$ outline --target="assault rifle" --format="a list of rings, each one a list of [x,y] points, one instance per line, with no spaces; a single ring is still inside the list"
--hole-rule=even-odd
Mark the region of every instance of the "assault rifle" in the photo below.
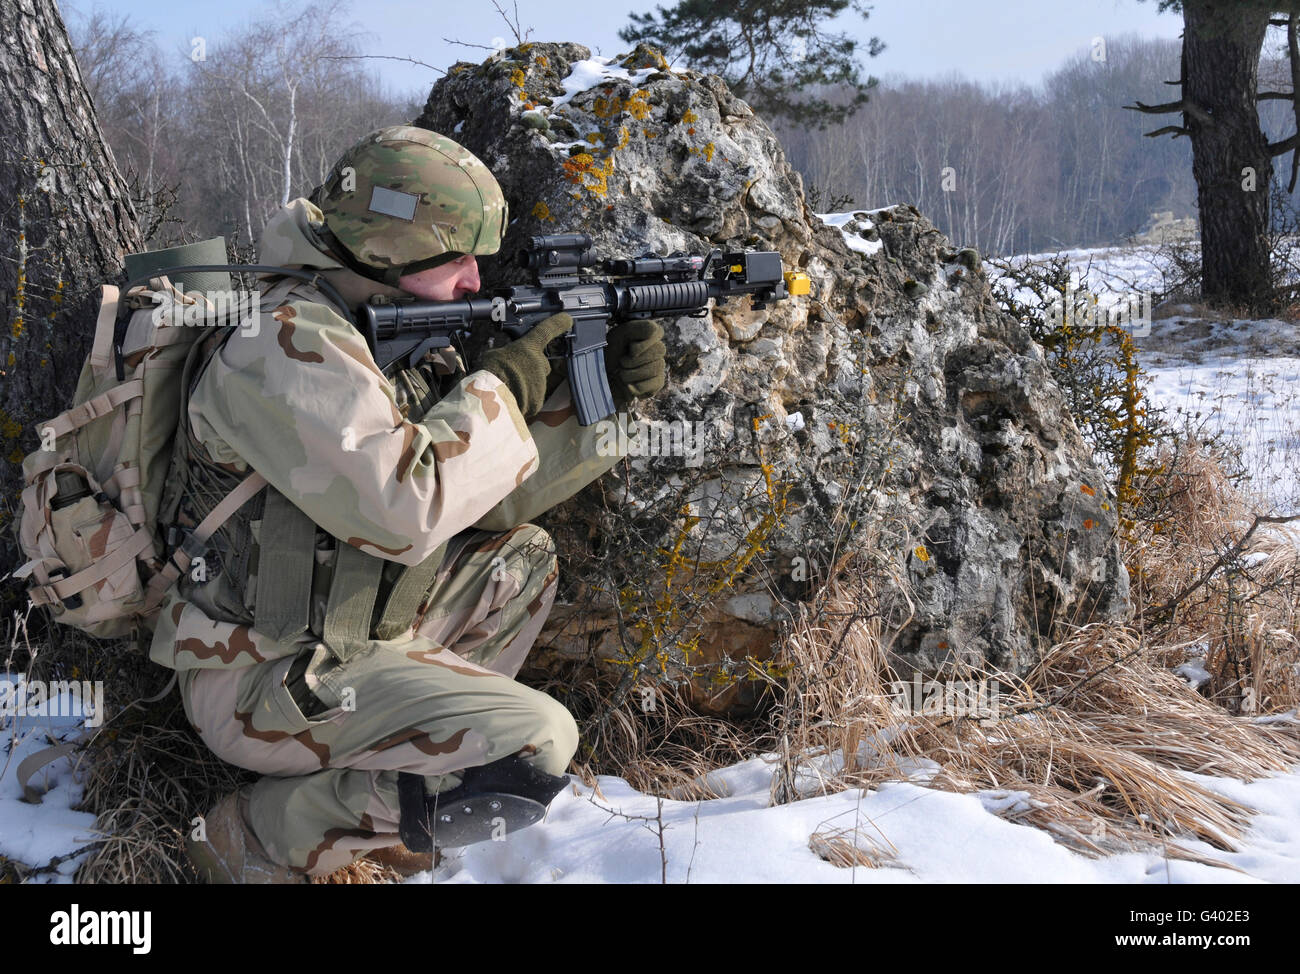
[[[532,237],[520,253],[520,263],[531,272],[531,284],[500,288],[485,296],[438,302],[421,301],[362,306],[357,321],[381,370],[414,364],[429,350],[451,346],[454,339],[468,335],[474,322],[489,322],[512,338],[518,338],[554,314],[565,311],[573,317],[574,327],[564,338],[568,376],[580,425],[588,426],[614,413],[615,407],[607,381],[603,351],[610,325],[637,318],[707,315],[710,300],[724,302],[743,293],[751,296],[755,309],[789,296],[809,294],[809,278],[803,273],[783,273],[781,258],[777,252],[712,250],[706,257],[679,254],[598,260],[591,252],[592,239],[584,233],[564,233]],[[591,276],[579,273],[588,267],[597,269]]]
[[[573,330],[563,337],[568,374],[579,423],[585,427],[609,416],[616,410],[607,381],[603,350],[610,325],[637,318],[706,315],[710,300],[725,302],[743,293],[751,296],[753,308],[761,309],[769,302],[811,292],[807,274],[784,271],[777,252],[711,250],[707,256],[673,254],[599,260],[591,253],[592,239],[584,233],[564,233],[532,237],[520,253],[520,263],[531,272],[532,283],[496,289],[489,295],[441,302],[417,301],[362,306],[355,317],[334,288],[316,271],[262,265],[192,264],[155,268],[133,275],[121,293],[156,277],[177,273],[218,272],[269,273],[297,277],[318,288],[363,335],[377,364],[383,371],[412,366],[431,350],[448,347],[470,335],[475,324],[487,321],[512,338],[519,338],[555,313],[568,312],[574,320]],[[114,350],[119,380],[124,376],[123,351],[127,319],[125,301],[116,328]],[[597,268],[597,273],[582,275],[586,268]]]

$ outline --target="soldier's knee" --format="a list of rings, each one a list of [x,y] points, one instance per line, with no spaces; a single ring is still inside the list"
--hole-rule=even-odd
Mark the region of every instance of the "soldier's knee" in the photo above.
[[[564,773],[577,750],[579,739],[578,727],[571,713],[560,703],[548,695],[538,692],[533,703],[533,731],[528,742],[520,756],[547,773],[558,775]]]

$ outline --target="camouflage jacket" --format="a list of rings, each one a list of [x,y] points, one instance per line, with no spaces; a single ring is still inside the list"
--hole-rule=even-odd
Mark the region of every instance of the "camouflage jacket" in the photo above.
[[[257,327],[240,327],[222,335],[192,385],[187,408],[188,428],[177,432],[191,447],[186,469],[197,482],[204,475],[220,483],[208,491],[221,495],[253,469],[317,526],[310,631],[294,640],[278,641],[255,626],[256,567],[262,497],[255,500],[213,538],[220,542],[211,574],[198,580],[185,575],[169,592],[158,617],[149,654],[156,662],[177,669],[244,666],[297,652],[305,641],[321,640],[324,600],[340,543],[387,561],[385,572],[435,557],[448,540],[469,527],[503,531],[562,501],[611,468],[619,457],[598,452],[598,427],[578,427],[566,382],[556,389],[530,424],[526,423],[510,391],[497,377],[483,370],[464,375],[454,353],[423,372],[391,382],[378,369],[361,334],[338,315],[320,292],[301,282],[273,307],[262,306]],[[324,253],[310,228],[322,215],[310,201],[298,198],[274,216],[262,235],[260,262],[279,266],[320,268],[348,302],[358,303],[373,292],[397,293],[358,276]],[[221,552],[231,563],[240,558],[249,565],[246,581],[233,586]]]

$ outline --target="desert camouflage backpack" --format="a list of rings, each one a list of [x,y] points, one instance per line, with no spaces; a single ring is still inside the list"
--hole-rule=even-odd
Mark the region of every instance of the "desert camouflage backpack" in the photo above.
[[[250,309],[240,301],[214,303],[208,295],[232,293],[228,274],[186,273],[152,279],[123,293],[115,286],[103,285],[91,353],[82,367],[71,409],[35,426],[41,445],[23,461],[24,485],[17,535],[28,560],[13,574],[27,581],[31,603],[49,607],[56,621],[105,639],[125,635],[135,629],[148,629],[166,591],[216,529],[266,483],[258,474],[251,474],[214,509],[177,550],[167,553],[159,514],[171,464],[174,437],[183,407],[182,376],[191,353],[213,329],[235,327]],[[200,243],[126,258],[128,278],[139,279],[168,266],[219,264],[225,262],[225,242],[218,238]]]

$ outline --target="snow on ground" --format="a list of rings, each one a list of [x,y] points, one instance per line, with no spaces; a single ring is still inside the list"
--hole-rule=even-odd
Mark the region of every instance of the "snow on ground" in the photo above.
[[[555,798],[544,824],[523,830],[505,840],[446,850],[439,869],[411,879],[417,883],[660,883],[839,883],[1027,882],[1126,883],[1206,883],[1295,882],[1300,880],[1300,772],[1247,783],[1188,774],[1189,778],[1260,811],[1239,850],[1225,853],[1198,841],[1184,841],[1184,847],[1244,872],[1138,852],[1090,860],[1057,844],[1042,830],[1008,821],[994,812],[1024,806],[1024,793],[991,791],[962,795],[931,789],[915,780],[892,782],[870,791],[856,789],[770,807],[768,798],[775,755],[766,755],[712,775],[730,784],[730,796],[708,801],[663,801],[661,814],[655,798],[639,794],[620,778],[600,776],[598,791],[575,784]],[[859,848],[873,851],[880,867],[838,867],[820,858],[810,847],[811,835],[842,833]],[[658,821],[662,813],[662,855]]]
[[[1156,306],[1149,324],[1132,330],[1140,361],[1149,378],[1149,395],[1180,426],[1184,420],[1193,426],[1223,433],[1228,442],[1239,449],[1260,513],[1300,513],[1300,345],[1300,326],[1279,320],[1230,319],[1208,316],[1195,305]],[[1065,251],[1076,285],[1097,297],[1099,308],[1145,293],[1158,292],[1166,285],[1160,258],[1154,246]],[[1012,263],[1049,258],[1050,253],[1012,258]]]
[[[1300,771],[1248,783],[1189,774],[1188,778],[1259,811],[1238,850],[1224,853],[1196,840],[1184,840],[1185,847],[1235,869],[1168,859],[1157,853],[1130,853],[1092,860],[1058,845],[1042,830],[1008,820],[1027,805],[1023,792],[990,790],[963,796],[926,787],[934,765],[918,760],[905,779],[870,790],[854,789],[774,806],[769,802],[776,755],[765,755],[709,774],[709,784],[721,798],[705,801],[663,801],[638,793],[619,777],[600,776],[596,790],[573,782],[552,803],[545,822],[499,841],[446,850],[440,868],[410,880],[417,883],[659,883],[786,883],[1072,882],[1085,883],[1295,882],[1300,879]],[[93,832],[94,815],[69,810],[81,797],[67,758],[53,763],[38,778],[49,789],[40,805],[22,803],[16,772],[19,761],[55,740],[66,740],[83,732],[82,720],[74,717],[5,718],[0,764],[0,854],[30,866],[72,857],[33,881],[68,883]],[[809,843],[813,836],[834,837],[869,852],[879,867],[837,867],[818,856]],[[815,759],[796,784],[811,792],[819,773],[837,769],[839,757]]]
[[[36,882],[70,882],[89,842],[93,841],[94,814],[70,810],[81,800],[82,787],[74,780],[71,760],[63,756],[37,773],[30,783],[35,787],[47,789],[40,804],[25,803],[17,772],[22,760],[54,744],[79,737],[86,729],[77,700],[61,694],[56,705],[46,706],[47,711],[68,716],[40,716],[0,715],[0,855],[36,869],[60,857],[68,857],[53,869],[30,880]],[[16,685],[19,677],[0,672],[0,685]]]

